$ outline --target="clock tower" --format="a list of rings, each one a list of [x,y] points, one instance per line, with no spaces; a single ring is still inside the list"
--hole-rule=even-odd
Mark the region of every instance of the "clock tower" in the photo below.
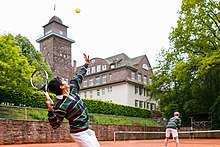
[[[63,80],[69,81],[72,77],[73,73],[73,69],[71,65],[72,60],[71,59],[71,44],[75,42],[75,41],[67,37],[67,30],[68,26],[65,26],[62,22],[60,18],[56,16],[53,16],[49,21],[49,23],[43,26],[44,30],[44,34],[41,38],[37,39],[37,42],[40,43],[40,50],[44,57],[44,58],[49,64],[53,73],[54,73],[54,76],[60,76],[58,77],[65,79]]]

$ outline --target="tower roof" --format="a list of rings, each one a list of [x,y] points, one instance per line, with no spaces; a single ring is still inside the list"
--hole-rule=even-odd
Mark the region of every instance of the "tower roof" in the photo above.
[[[61,19],[59,17],[55,16],[53,16],[49,21],[49,23],[54,22],[54,21],[59,23],[62,24],[63,24]]]
[[[43,27],[44,27],[54,22],[55,22],[62,25],[63,26],[67,28],[69,27],[63,24],[61,19],[58,17],[54,15],[49,21],[48,24],[44,25]]]

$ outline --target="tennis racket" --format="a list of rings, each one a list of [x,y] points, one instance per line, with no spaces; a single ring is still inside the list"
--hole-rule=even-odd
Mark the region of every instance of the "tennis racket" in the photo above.
[[[39,90],[44,92],[44,93],[48,100],[49,98],[51,102],[52,105],[53,103],[53,102],[51,98],[49,97],[48,90],[48,73],[43,68],[39,68],[35,70],[32,74],[30,80],[31,85],[35,90]]]
[[[48,79],[48,74],[44,69],[40,68],[38,69],[36,69],[32,74],[30,80],[32,87],[37,90],[40,90],[44,92],[49,92],[47,91]]]

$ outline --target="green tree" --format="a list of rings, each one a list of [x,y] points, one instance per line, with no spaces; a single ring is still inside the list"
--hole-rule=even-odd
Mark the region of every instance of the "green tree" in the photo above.
[[[220,58],[220,6],[220,2],[216,0],[183,0],[182,2],[181,11],[179,11],[179,17],[176,28],[172,28],[169,39],[170,39],[171,45],[168,51],[162,51],[158,61],[158,66],[155,70],[153,78],[153,85],[148,85],[151,91],[153,97],[159,100],[161,111],[168,115],[175,109],[177,109],[184,115],[197,112],[206,112],[210,114],[220,121],[219,116],[219,111],[216,106],[220,106],[217,100],[220,94],[220,76],[219,72]]]
[[[33,67],[28,64],[27,58],[19,53],[21,50],[14,38],[10,33],[9,35],[5,35],[0,37],[0,78],[1,80],[0,85],[0,89],[3,90],[7,90],[9,94],[14,93],[14,94],[18,93],[22,93],[25,94],[29,89],[29,78],[34,69]],[[6,97],[8,102],[13,101],[13,100],[6,96],[1,94],[1,103]]]
[[[25,58],[26,56],[30,65],[35,67],[36,68],[44,68],[48,73],[50,78],[51,76],[52,78],[53,74],[48,63],[45,61],[41,53],[42,52],[40,52],[34,48],[34,47],[26,37],[22,36],[20,34],[16,36],[15,39],[16,40],[18,44],[21,48],[20,54],[25,56]]]
[[[32,89],[29,79],[34,70],[39,67],[44,68],[49,74],[49,76],[53,76],[48,64],[43,60],[43,56],[40,52],[36,50],[27,38],[20,35],[18,35],[15,37],[11,34],[0,36],[0,76],[1,80],[0,85],[0,103],[3,102],[14,103],[12,104],[18,105],[22,104],[24,105],[36,107],[44,107],[45,103],[44,100],[44,96],[42,92],[37,92]]]

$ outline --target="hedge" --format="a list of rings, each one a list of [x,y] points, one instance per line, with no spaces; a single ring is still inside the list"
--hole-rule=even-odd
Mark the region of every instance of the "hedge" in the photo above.
[[[135,117],[150,118],[151,116],[151,112],[149,109],[133,107],[131,106],[126,106],[110,102],[107,102],[99,100],[89,99],[83,98],[83,101],[87,107],[90,113],[104,114],[109,115],[113,115],[124,116]],[[17,91],[12,91],[0,89],[0,102],[11,103],[18,106],[24,106],[38,108],[46,108],[45,99],[43,92],[37,91],[29,91],[28,93]],[[50,95],[54,101],[55,99],[55,95],[50,94]]]

